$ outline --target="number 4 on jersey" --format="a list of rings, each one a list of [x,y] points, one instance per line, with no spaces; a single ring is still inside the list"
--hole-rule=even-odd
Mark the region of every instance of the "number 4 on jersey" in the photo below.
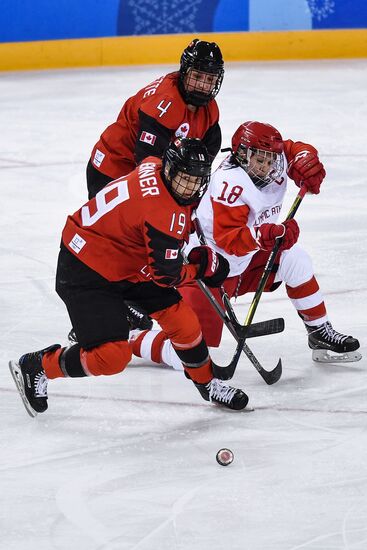
[[[157,104],[157,109],[161,111],[160,115],[159,113],[159,118],[161,118],[167,111],[172,103],[171,101],[167,102],[165,106],[164,104],[164,100],[162,100],[159,104],[158,106]]]

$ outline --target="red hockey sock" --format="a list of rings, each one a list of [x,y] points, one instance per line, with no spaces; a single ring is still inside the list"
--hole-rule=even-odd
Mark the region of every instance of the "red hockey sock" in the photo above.
[[[59,358],[61,354],[66,348],[60,348],[55,351],[47,353],[43,356],[42,361],[42,365],[46,375],[48,379],[53,379],[61,377],[65,377],[65,376],[60,367],[59,362]]]
[[[325,304],[317,282],[314,276],[308,281],[295,287],[286,286],[287,293],[297,311],[304,321],[305,323],[312,322],[312,323],[323,322],[327,319],[327,314]]]
[[[130,343],[132,347],[132,351],[135,356],[140,357],[150,360],[161,365],[162,361],[162,349],[164,343],[168,338],[164,331],[147,330],[142,332],[135,338],[130,340]]]
[[[199,384],[206,384],[212,380],[213,377],[212,362],[210,358],[205,364],[200,367],[191,368],[186,366],[185,365],[184,369],[187,373],[192,381]]]

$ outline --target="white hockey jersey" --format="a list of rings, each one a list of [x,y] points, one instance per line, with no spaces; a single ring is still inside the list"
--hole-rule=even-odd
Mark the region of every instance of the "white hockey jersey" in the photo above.
[[[259,248],[255,239],[255,227],[265,223],[277,223],[287,186],[287,161],[284,157],[284,170],[279,180],[271,183],[261,190],[256,187],[250,178],[242,168],[229,162],[228,156],[213,174],[208,188],[197,209],[197,215],[209,246],[226,257],[230,265],[230,276],[242,274],[250,262],[252,257]],[[195,234],[190,237],[190,248],[199,244]]]

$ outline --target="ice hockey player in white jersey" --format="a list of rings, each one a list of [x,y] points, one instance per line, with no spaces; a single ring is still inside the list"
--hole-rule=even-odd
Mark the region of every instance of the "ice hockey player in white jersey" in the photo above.
[[[321,362],[346,362],[359,360],[362,356],[357,350],[360,344],[356,338],[337,332],[329,321],[323,297],[315,277],[311,260],[307,252],[298,244],[299,228],[295,218],[279,224],[278,220],[287,186],[287,177],[293,180],[297,186],[304,185],[309,193],[318,194],[326,172],[319,159],[317,150],[311,145],[290,140],[283,140],[278,130],[271,125],[254,121],[242,123],[233,136],[231,152],[214,173],[208,189],[196,212],[208,245],[221,254],[230,262],[230,273],[223,286],[231,298],[255,291],[269,255],[275,244],[277,237],[283,237],[282,244],[264,291],[274,291],[284,281],[287,294],[305,325],[313,360]],[[184,300],[188,302],[198,315],[206,343],[212,347],[219,347],[223,324],[198,286],[194,283],[179,288]],[[134,336],[133,351],[135,355],[178,368],[182,368],[164,332],[151,330]],[[198,245],[195,233],[190,240],[191,247]],[[220,301],[219,289],[211,289],[216,298]]]

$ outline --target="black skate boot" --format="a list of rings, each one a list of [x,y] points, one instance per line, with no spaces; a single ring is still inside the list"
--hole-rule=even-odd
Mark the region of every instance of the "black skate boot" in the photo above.
[[[202,384],[194,383],[201,395],[206,401],[210,401],[234,410],[240,410],[245,408],[248,403],[248,397],[242,390],[234,388],[226,384],[221,379],[213,378],[208,384]]]
[[[309,347],[313,350],[312,355],[312,359],[317,362],[331,363],[340,362],[352,362],[359,361],[362,357],[360,353],[356,351],[360,346],[359,341],[354,337],[342,334],[334,330],[330,322],[328,321],[321,325],[314,327],[306,325],[308,336],[308,341]]]
[[[142,331],[147,330],[151,330],[153,326],[153,321],[143,309],[136,305],[131,303],[126,303],[128,310],[127,319],[131,330],[138,330]]]
[[[47,410],[47,383],[48,381],[42,366],[42,358],[45,353],[57,350],[62,346],[56,344],[39,351],[28,353],[22,356],[18,362],[14,361],[9,361],[9,368],[28,414],[33,417]]]

